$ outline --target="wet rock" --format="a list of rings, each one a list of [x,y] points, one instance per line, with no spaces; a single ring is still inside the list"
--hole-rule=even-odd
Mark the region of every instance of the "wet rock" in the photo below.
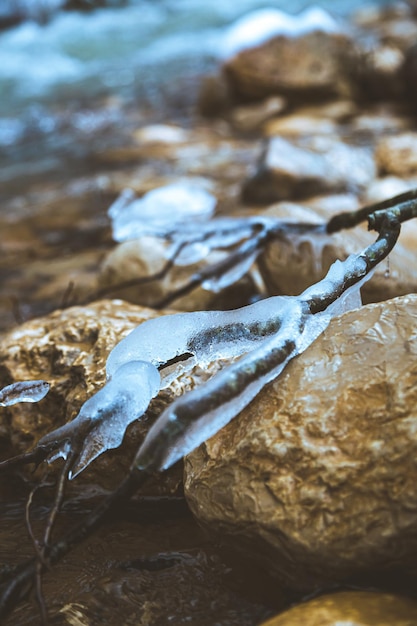
[[[245,182],[243,189],[243,199],[249,203],[267,203],[279,200],[307,197],[324,193],[331,193],[348,190],[355,190],[365,187],[375,176],[375,167],[373,159],[368,150],[360,147],[349,146],[331,137],[315,137],[296,144],[277,136],[270,139],[259,162],[256,173]]]
[[[389,594],[376,593],[355,591],[356,592],[341,592],[319,597],[296,606],[262,624],[262,626],[337,626],[343,624],[347,626],[404,626],[411,626],[417,622],[417,603],[410,599]]]
[[[166,298],[172,292],[188,284],[192,275],[200,271],[210,263],[214,264],[227,256],[227,252],[211,252],[203,261],[186,265],[174,265],[167,274],[148,282],[140,282],[140,279],[157,276],[166,266],[169,255],[169,245],[164,240],[153,237],[144,237],[120,244],[111,252],[107,255],[102,264],[99,277],[99,288],[101,293],[105,292],[124,299],[130,302],[147,306],[155,306]],[[219,293],[208,291],[201,287],[197,287],[188,293],[174,300],[170,306],[177,310],[191,311],[195,310],[235,308],[247,304],[254,290],[253,284],[249,278],[243,278],[236,284]],[[125,282],[132,283],[123,288]]]
[[[306,135],[323,134],[327,134],[334,135],[337,131],[337,125],[331,120],[325,117],[321,118],[309,116],[298,112],[294,114],[271,120],[265,124],[264,133],[267,136],[280,136],[285,138],[298,137]]]
[[[417,133],[403,133],[398,135],[381,138],[377,144],[375,152],[375,157],[378,168],[382,175],[390,174],[404,178],[410,176],[417,175]]]
[[[278,294],[297,295],[312,284],[323,278],[332,263],[337,259],[345,259],[349,254],[358,253],[376,239],[376,233],[368,232],[366,223],[355,228],[329,235],[276,240],[270,243],[258,261],[261,273],[270,294]],[[417,228],[413,220],[403,224],[399,240],[389,256],[389,260],[379,264],[370,280],[365,283],[361,290],[363,303],[375,302],[417,291],[417,276],[415,270],[417,239]],[[304,207],[290,203],[280,203],[272,206],[266,213],[282,219],[317,223],[327,221],[334,213],[359,209],[357,200],[352,196],[344,195],[315,198],[306,202]]]
[[[341,125],[349,122],[357,112],[355,104],[350,100],[337,100],[333,101],[299,107],[293,112],[289,114],[284,114],[277,118],[271,119],[264,125],[263,129],[265,136],[272,136],[279,135],[285,138],[299,138],[305,135],[313,135],[317,134],[336,135]]]
[[[340,94],[346,91],[346,68],[353,53],[353,42],[327,13],[319,9],[311,9],[297,16],[290,16],[277,10],[260,11],[244,18],[230,30],[225,42],[225,53],[227,57],[223,69],[237,98],[248,99],[260,99],[276,94],[305,99]]]
[[[359,141],[372,144],[375,141],[379,140],[382,134],[400,133],[413,128],[413,121],[408,111],[403,109],[403,107],[385,103],[362,109],[351,121],[349,131],[352,137]]]
[[[368,186],[365,192],[362,196],[362,199],[365,204],[370,204],[382,201],[386,199],[403,193],[413,188],[417,187],[417,178],[411,179],[404,179],[397,176],[384,176],[384,177],[376,179]]]
[[[309,590],[365,575],[368,583],[381,574],[414,567],[417,551],[417,490],[416,437],[417,342],[416,337],[417,295],[410,295],[386,302],[361,308],[334,319],[321,337],[303,354],[291,362],[281,377],[262,391],[254,401],[235,420],[186,459],[185,485],[188,502],[196,518],[218,538],[250,554],[287,585],[296,589]]]
[[[285,109],[287,104],[285,98],[277,96],[273,96],[260,103],[239,106],[234,108],[231,113],[230,118],[232,124],[235,129],[242,132],[253,132],[261,129],[265,122],[279,114]]]

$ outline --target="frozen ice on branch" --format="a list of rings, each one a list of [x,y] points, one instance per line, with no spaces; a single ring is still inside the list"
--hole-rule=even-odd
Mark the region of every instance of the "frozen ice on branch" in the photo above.
[[[326,328],[332,316],[358,304],[358,289],[374,268],[391,251],[399,235],[401,222],[417,216],[416,192],[412,191],[389,200],[354,212],[334,217],[318,231],[333,232],[353,225],[367,218],[370,228],[379,231],[378,239],[362,251],[332,265],[325,277],[298,296],[275,296],[236,310],[180,313],[146,321],[116,345],[109,355],[106,366],[107,384],[85,403],[74,420],[43,437],[32,452],[28,454],[27,460],[53,460],[60,456],[69,459],[68,476],[73,477],[84,469],[98,456],[107,450],[120,445],[129,424],[144,415],[152,398],[181,373],[197,364],[203,367],[214,361],[221,359],[232,362],[203,385],[173,402],[159,417],[148,433],[136,457],[133,468],[142,472],[162,471],[214,434],[240,412],[264,386],[279,374],[291,359],[305,350]],[[263,238],[285,226],[279,223],[250,217],[245,223],[250,230],[256,224],[253,240],[249,237],[243,245],[256,250]],[[296,225],[299,231],[306,226]]]
[[[49,390],[49,385],[46,381],[40,380],[35,380],[33,381],[24,381],[11,384],[0,390],[0,406],[4,407],[13,405],[20,402],[36,403],[45,397]]]

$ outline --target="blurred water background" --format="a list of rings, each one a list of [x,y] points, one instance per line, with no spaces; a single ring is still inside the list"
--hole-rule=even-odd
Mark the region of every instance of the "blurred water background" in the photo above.
[[[128,128],[129,111],[142,109],[154,120],[186,116],[195,101],[201,75],[215,68],[225,30],[237,18],[253,10],[268,7],[276,7],[296,13],[312,4],[303,0],[294,0],[290,3],[280,0],[223,0],[217,3],[198,0],[134,0],[106,2],[107,6],[91,11],[61,10],[64,0],[0,0],[0,19],[5,24],[12,13],[18,10],[28,18],[0,31],[0,185],[14,180],[14,189],[20,177],[49,173],[56,176],[61,167],[71,167],[82,172],[88,165],[88,153],[107,144],[123,127]],[[361,0],[320,0],[317,4],[342,17],[364,5]]]

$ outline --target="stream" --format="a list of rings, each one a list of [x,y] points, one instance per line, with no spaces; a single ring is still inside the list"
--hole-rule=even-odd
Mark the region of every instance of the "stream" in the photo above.
[[[73,11],[57,12],[44,24],[29,20],[0,33],[0,198],[24,189],[23,179],[29,181],[44,176],[51,180],[62,180],[92,169],[91,154],[125,136],[131,128],[129,121],[137,125],[144,119],[161,120],[169,117],[183,120],[189,118],[196,100],[201,76],[216,67],[226,29],[233,21],[252,10],[269,6],[288,10],[285,0],[246,0],[209,3],[198,0],[131,0],[119,8],[103,8],[87,13]],[[317,4],[342,17],[364,4],[360,0],[321,0]],[[290,11],[296,13],[309,5],[305,0],[293,0]],[[33,4],[42,5],[42,0],[34,0]]]

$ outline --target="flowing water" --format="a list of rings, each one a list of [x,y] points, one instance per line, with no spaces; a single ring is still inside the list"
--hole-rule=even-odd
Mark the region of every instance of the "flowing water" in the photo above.
[[[126,111],[134,112],[137,124],[137,109],[147,110],[152,119],[165,119],[169,102],[171,116],[188,112],[196,98],[200,75],[215,67],[225,31],[234,20],[252,10],[271,6],[287,10],[289,4],[282,0],[223,0],[219,2],[204,2],[200,0],[131,0],[119,8],[103,8],[89,13],[72,11],[57,12],[45,23],[28,20],[0,33],[0,184],[15,181],[14,189],[20,187],[22,178],[47,174],[51,176],[69,167],[76,173],[88,169],[88,156],[93,148],[107,145],[115,135],[127,130]],[[343,16],[364,4],[359,0],[321,0],[318,4],[339,16]],[[304,0],[293,0],[290,11],[297,13],[309,4]],[[26,6],[40,6],[49,5],[43,0],[34,0]]]

